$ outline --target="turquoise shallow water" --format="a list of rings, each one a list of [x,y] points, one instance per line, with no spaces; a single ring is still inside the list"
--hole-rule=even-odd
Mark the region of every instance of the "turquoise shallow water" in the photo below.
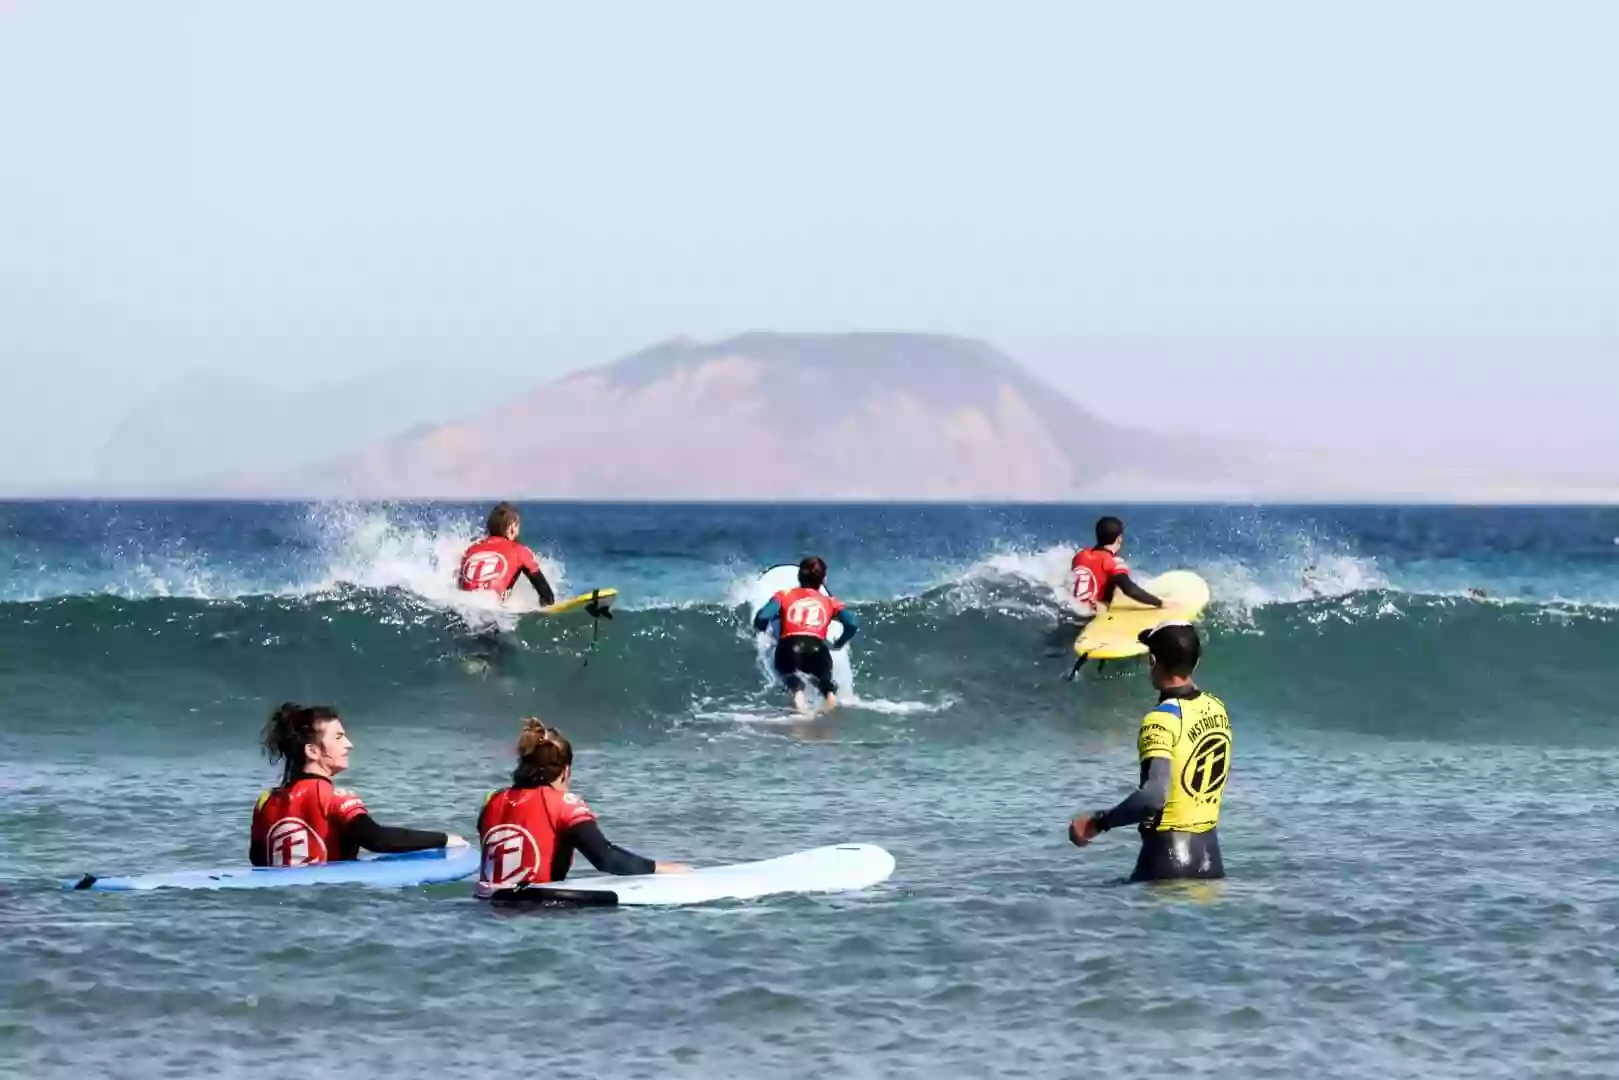
[[[271,1076],[307,1068],[357,1077],[518,1068],[581,1076],[903,1075],[1611,1076],[1619,1053],[1619,743],[1611,713],[1617,513],[1604,511],[1138,508],[1126,513],[1143,570],[1192,565],[1216,586],[1203,683],[1231,706],[1237,742],[1221,827],[1229,878],[1205,885],[1124,886],[1136,843],[1116,832],[1081,853],[1064,840],[1067,816],[1120,798],[1134,777],[1133,729],[1153,696],[1137,668],[1063,684],[1065,642],[1050,585],[1062,544],[1083,536],[1096,508],[842,508],[820,517],[790,508],[533,508],[530,531],[571,585],[619,584],[626,606],[584,663],[588,626],[521,623],[512,653],[480,653],[435,590],[440,559],[477,508],[111,507],[0,507],[0,549],[12,557],[0,633],[0,1073]],[[657,857],[732,862],[848,839],[883,844],[898,860],[888,884],[862,893],[668,910],[494,913],[457,885],[390,893],[346,889],[90,896],[58,891],[56,878],[238,862],[253,798],[273,773],[253,748],[262,714],[284,695],[339,703],[358,747],[348,780],[383,821],[470,831],[481,793],[501,782],[519,717],[535,710],[564,727],[579,749],[577,785],[619,843]],[[856,651],[856,707],[809,728],[780,725],[734,608],[749,569],[804,550],[825,551],[869,625]]]

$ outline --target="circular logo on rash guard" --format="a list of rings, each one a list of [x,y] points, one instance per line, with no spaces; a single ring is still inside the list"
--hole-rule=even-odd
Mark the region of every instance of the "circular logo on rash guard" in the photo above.
[[[480,586],[493,583],[501,579],[507,571],[507,562],[504,556],[497,552],[485,551],[469,557],[463,567],[462,574],[463,579],[467,584]]]
[[[273,823],[266,835],[266,854],[270,867],[297,867],[327,862],[327,850],[323,840],[301,819],[285,818]]]
[[[538,846],[531,833],[522,827],[508,824],[492,827],[484,836],[482,846],[482,880],[490,885],[498,888],[515,886],[526,882],[538,871],[540,855]]]
[[[1181,774],[1181,786],[1195,797],[1206,797],[1219,793],[1223,788],[1229,774],[1230,736],[1226,731],[1215,731],[1204,735],[1196,745]]]
[[[819,630],[826,622],[825,606],[816,598],[805,598],[794,602],[788,610],[788,621],[794,625]]]
[[[1088,600],[1092,599],[1095,588],[1095,579],[1093,573],[1087,568],[1082,566],[1074,570],[1074,583],[1073,596]]]

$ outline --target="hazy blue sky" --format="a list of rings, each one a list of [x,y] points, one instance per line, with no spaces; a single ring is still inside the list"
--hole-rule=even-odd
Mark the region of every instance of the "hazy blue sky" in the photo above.
[[[1125,397],[1192,428],[1342,446],[1365,438],[1490,460],[1519,456],[1619,470],[1619,63],[1619,3],[1268,4],[700,3],[203,2],[0,0],[0,483],[85,479],[108,426],[181,370],[206,367],[296,386],[396,365],[463,360],[498,378],[540,377],[600,362],[679,332],[706,339],[745,330],[917,329],[985,337],[1098,411]]]

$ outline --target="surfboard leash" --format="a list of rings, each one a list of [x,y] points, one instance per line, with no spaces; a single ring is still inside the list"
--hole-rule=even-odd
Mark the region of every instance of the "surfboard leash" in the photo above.
[[[583,667],[587,668],[599,637],[600,620],[613,618],[611,607],[602,607],[599,602],[600,596],[600,588],[592,590],[591,599],[586,605],[584,610],[590,615],[592,622],[592,637],[584,658]]]

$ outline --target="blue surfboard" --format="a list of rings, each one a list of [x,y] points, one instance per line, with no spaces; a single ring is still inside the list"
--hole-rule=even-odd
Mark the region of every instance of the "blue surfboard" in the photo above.
[[[201,890],[266,888],[340,884],[362,885],[379,888],[399,888],[452,882],[476,876],[482,859],[477,847],[469,845],[452,848],[440,848],[296,868],[267,868],[246,866],[124,877],[97,877],[89,875],[62,883],[64,889],[118,892],[144,891],[168,888]]]

